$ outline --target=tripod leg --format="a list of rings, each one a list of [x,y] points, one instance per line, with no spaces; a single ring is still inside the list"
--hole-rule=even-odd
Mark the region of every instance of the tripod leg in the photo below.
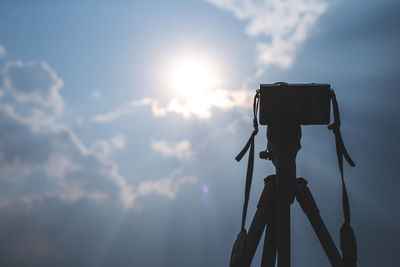
[[[265,228],[267,221],[270,217],[270,213],[268,209],[263,207],[258,207],[248,232],[248,237],[246,247],[245,255],[243,260],[237,264],[230,266],[233,267],[248,267],[250,266],[263,232]]]
[[[255,253],[263,232],[266,226],[267,222],[271,220],[272,214],[274,213],[275,199],[275,175],[272,175],[265,178],[265,185],[257,206],[257,210],[255,214],[251,224],[248,232],[245,253],[243,260],[231,266],[232,267],[249,267],[253,259]]]
[[[307,216],[327,256],[332,266],[337,267],[343,267],[343,261],[338,250],[329,233],[319,213],[319,211],[314,199],[308,187],[306,186],[307,182],[304,178],[298,178],[297,181],[298,185],[302,188],[296,193],[296,198],[300,205],[303,211]]]
[[[278,236],[277,240],[278,252],[278,267],[290,267],[290,205],[279,205],[277,213],[277,230]]]
[[[275,267],[276,257],[277,248],[276,231],[277,231],[276,226],[276,218],[275,216],[271,216],[268,222],[265,235],[264,245],[262,257],[261,267]]]

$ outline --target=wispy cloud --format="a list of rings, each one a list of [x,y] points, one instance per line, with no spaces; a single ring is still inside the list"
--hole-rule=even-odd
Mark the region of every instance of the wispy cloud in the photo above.
[[[110,140],[100,139],[93,142],[90,148],[90,152],[94,154],[99,157],[104,158],[109,156],[114,148],[120,149],[124,148],[126,144],[126,140],[125,136],[121,134],[116,134],[118,135],[112,136]]]
[[[116,148],[120,149],[124,148],[126,144],[126,140],[125,136],[121,134],[118,134],[114,136],[111,139],[111,144]]]
[[[180,115],[187,119],[194,117],[201,119],[207,119],[211,117],[213,108],[228,111],[235,108],[247,108],[251,107],[252,99],[254,95],[254,92],[246,90],[230,90],[217,89],[217,90],[206,92],[204,95],[193,98],[186,99],[182,98],[173,98],[164,106],[160,104],[160,101],[149,97],[123,104],[120,106],[109,112],[92,117],[94,122],[110,122],[124,115],[134,113],[135,107],[142,106],[150,106],[153,115],[157,117],[162,117],[172,113]]]
[[[121,190],[120,199],[125,209],[129,209],[131,208],[138,209],[143,208],[139,200],[151,194],[158,194],[173,199],[185,184],[194,184],[198,179],[192,175],[185,175],[182,170],[178,168],[170,173],[167,177],[156,180],[149,180],[140,182],[137,186],[128,185],[124,178],[119,172],[118,167],[115,163],[106,159],[102,159],[104,164],[107,164],[110,168],[107,169],[105,175],[111,177]]]
[[[63,112],[64,106],[64,102],[59,92],[63,85],[63,81],[51,67],[45,61],[30,61],[28,62],[16,61],[7,62],[2,70],[4,84],[3,85],[5,90],[11,94],[19,103],[33,103],[38,104],[42,107],[47,108],[52,108],[55,115],[59,115]]]
[[[291,66],[294,60],[297,51],[309,34],[316,21],[327,9],[327,5],[325,0],[266,0],[262,1],[252,0],[245,0],[241,1],[233,0],[205,0],[215,6],[233,13],[236,18],[247,21],[248,23],[245,29],[246,34],[252,37],[260,37],[264,40],[257,43],[256,48],[258,52],[258,70],[256,76],[260,76],[269,65],[277,65],[283,68],[287,68]]]
[[[46,175],[56,187],[45,193],[45,195],[49,196],[56,197],[65,201],[75,201],[80,199],[85,198],[91,199],[97,201],[104,200],[108,198],[108,194],[103,192],[95,191],[89,191],[77,180],[71,179],[70,175],[82,169],[82,166],[74,162],[67,157],[61,154],[53,154],[43,166],[43,170]]]
[[[83,199],[89,199],[95,201],[103,201],[107,199],[114,199],[119,200],[123,208],[140,207],[139,199],[151,193],[155,193],[171,198],[176,194],[183,184],[194,180],[178,173],[158,181],[143,181],[137,185],[130,184],[124,176],[120,173],[118,165],[108,157],[113,149],[123,149],[127,143],[124,134],[116,134],[108,140],[95,140],[91,146],[86,146],[72,129],[59,121],[64,109],[63,99],[59,92],[63,82],[46,62],[7,62],[1,73],[4,83],[4,92],[15,99],[10,102],[0,102],[0,121],[2,129],[0,136],[3,145],[0,155],[0,182],[6,184],[8,189],[2,196],[0,208],[14,205],[32,205],[36,203],[55,198],[67,202],[71,202]],[[34,191],[28,186],[21,187],[20,183],[29,182],[26,178],[32,176],[42,182],[41,187]],[[184,144],[181,152],[187,154]]]
[[[149,98],[144,98],[140,100],[136,100],[126,103],[123,104],[111,111],[103,114],[98,115],[93,118],[93,121],[98,122],[109,122],[114,120],[124,115],[133,113],[134,111],[134,107],[148,105],[151,107],[152,113],[156,116],[165,116],[166,112],[166,108],[162,107],[160,107],[160,105],[159,101]]]
[[[177,192],[186,184],[194,184],[198,179],[194,176],[188,176],[182,175],[182,169],[175,169],[169,176],[165,178],[160,179],[156,181],[146,181],[141,183],[138,187],[137,192],[138,196],[142,197],[148,195],[152,193],[156,193],[167,197],[172,199],[175,198]]]
[[[187,140],[183,140],[179,142],[156,141],[151,141],[151,147],[156,151],[157,151],[166,156],[172,156],[181,159],[188,159],[192,157],[193,156],[193,152],[191,150],[191,143]]]
[[[31,205],[37,202],[41,202],[47,199],[56,198],[68,202],[76,201],[80,199],[90,199],[94,201],[103,201],[113,196],[108,191],[104,191],[109,180],[118,190],[118,197],[123,208],[127,209],[140,207],[139,199],[153,193],[158,194],[172,199],[184,184],[191,183],[196,180],[193,176],[183,175],[181,171],[176,171],[167,177],[154,181],[143,181],[136,185],[128,183],[126,178],[120,173],[118,165],[107,157],[113,148],[123,148],[126,142],[125,137],[121,134],[112,137],[110,141],[97,139],[89,149],[85,146],[71,129],[64,125],[54,122],[46,124],[37,124],[21,116],[15,112],[11,105],[0,104],[0,120],[4,129],[0,134],[2,141],[9,144],[3,148],[0,166],[9,166],[6,169],[2,168],[0,181],[7,182],[10,187],[11,177],[20,176],[19,180],[24,181],[24,178],[41,169],[48,179],[48,183],[41,188],[41,192],[33,194],[25,193],[19,189],[19,195],[4,199],[6,206],[15,205],[12,203],[23,203]],[[190,154],[188,142],[181,142],[177,144],[178,155],[185,158]],[[17,143],[21,148],[30,147],[29,155],[25,155],[25,159],[13,159],[14,155],[20,155],[13,143]],[[40,158],[44,158],[46,162],[37,162],[40,153]],[[9,132],[16,130],[16,134]],[[35,133],[34,138],[31,133]]]

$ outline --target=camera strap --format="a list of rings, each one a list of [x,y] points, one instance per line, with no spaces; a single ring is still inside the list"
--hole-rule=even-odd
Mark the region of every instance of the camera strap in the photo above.
[[[344,222],[340,230],[340,247],[342,252],[343,262],[348,266],[356,266],[357,256],[357,249],[355,237],[353,230],[350,224],[350,209],[348,197],[344,179],[343,164],[343,156],[347,162],[353,168],[355,164],[349,155],[345,147],[342,136],[340,130],[340,123],[341,125],[339,110],[338,105],[335,94],[333,90],[331,90],[331,97],[333,109],[334,122],[328,126],[328,130],[332,130],[335,136],[335,140],[338,163],[340,171],[342,184],[342,202],[343,206]]]
[[[234,158],[239,162],[250,148],[246,176],[245,197],[243,207],[242,219],[241,226],[241,230],[238,235],[234,244],[231,255],[230,265],[232,266],[241,261],[244,257],[246,247],[247,239],[247,232],[245,228],[246,217],[251,186],[253,173],[254,161],[254,139],[258,132],[258,125],[257,114],[259,103],[260,94],[258,89],[254,97],[253,106],[253,125],[254,129],[251,135],[246,144],[239,154]]]
[[[253,125],[254,129],[251,135],[246,144],[239,154],[234,158],[239,162],[250,148],[246,177],[245,198],[244,202],[242,218],[241,230],[245,229],[245,223],[250,191],[252,181],[254,161],[254,139],[258,132],[258,126],[257,113],[259,102],[259,92],[257,91],[254,97],[253,106]]]

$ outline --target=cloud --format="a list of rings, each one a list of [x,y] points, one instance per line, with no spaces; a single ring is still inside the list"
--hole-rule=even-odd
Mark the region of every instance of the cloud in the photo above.
[[[103,139],[99,140],[95,140],[91,146],[90,151],[92,153],[101,158],[105,158],[109,156],[114,148],[120,149],[124,148],[126,144],[126,140],[125,136],[121,134],[118,134],[114,136],[108,141]]]
[[[161,182],[139,183],[137,187],[128,183],[126,178],[120,173],[118,165],[107,157],[113,147],[123,148],[125,138],[121,135],[114,136],[111,141],[101,140],[95,141],[90,149],[85,146],[71,129],[66,126],[56,122],[45,130],[41,128],[32,127],[32,122],[16,113],[10,105],[0,104],[0,124],[2,128],[0,132],[0,140],[2,140],[2,150],[0,160],[0,194],[2,198],[0,207],[7,207],[18,204],[31,205],[50,199],[58,199],[68,203],[84,199],[89,199],[95,201],[115,200],[120,202],[125,209],[136,208],[140,206],[139,199],[147,195],[146,186],[153,185],[159,188]],[[151,189],[148,193],[158,193],[170,197],[171,193],[176,193],[182,183],[172,181],[167,186],[167,193],[159,189]],[[16,178],[26,184],[15,183]],[[44,124],[38,127],[48,127]]]
[[[120,134],[117,135],[111,138],[111,144],[116,148],[121,149],[125,147],[126,143],[126,139],[124,135]]]
[[[0,109],[5,115],[22,124],[29,127],[33,132],[44,131],[48,131],[55,132],[68,128],[65,126],[57,123],[53,115],[38,109],[33,108],[30,115],[23,116],[17,113],[13,105],[5,103],[0,103]]]
[[[82,169],[82,166],[74,162],[67,157],[61,154],[53,154],[43,166],[43,170],[47,177],[52,183],[52,184],[56,186],[46,193],[47,196],[55,196],[59,199],[66,201],[75,201],[80,199],[85,198],[91,199],[97,201],[104,200],[108,198],[108,194],[99,191],[91,192],[85,190],[82,184],[77,180],[71,179],[70,174],[74,173]]]
[[[162,117],[172,113],[180,115],[187,119],[194,117],[201,119],[208,119],[211,117],[213,108],[219,109],[224,111],[228,111],[235,108],[247,108],[251,107],[254,92],[247,90],[230,90],[217,89],[217,90],[205,92],[202,96],[198,96],[194,98],[173,98],[163,107],[158,100],[147,97],[140,100],[135,100],[124,104],[109,112],[95,116],[92,121],[99,122],[110,122],[124,115],[133,113],[135,107],[142,106],[150,106],[153,115],[157,117]]]
[[[65,180],[65,178],[68,173],[75,172],[80,169],[81,169],[81,166],[73,162],[65,156],[60,154],[55,154],[50,157],[43,167],[44,171],[49,178],[59,181]]]
[[[244,87],[249,82],[259,78],[269,66],[276,65],[282,68],[288,68],[293,64],[295,56],[301,45],[305,41],[318,18],[327,10],[327,3],[323,0],[273,0],[269,1],[251,0],[205,0],[217,7],[231,12],[237,19],[247,21],[246,34],[259,40],[256,45],[257,53],[257,72],[245,82]],[[174,97],[162,105],[159,100],[147,97],[142,99],[125,103],[111,111],[94,117],[93,122],[110,122],[124,115],[133,113],[136,106],[150,106],[153,116],[160,117],[173,113],[181,115],[186,119],[195,117],[201,119],[210,119],[214,108],[226,111],[236,108],[250,108],[254,92],[247,90],[227,90],[215,88],[211,88],[201,95],[190,98]]]
[[[123,149],[127,143],[124,135],[118,133],[109,140],[95,140],[91,146],[87,147],[70,127],[60,122],[58,116],[63,110],[63,100],[59,92],[62,86],[62,81],[52,69],[43,61],[37,62],[7,62],[1,73],[3,77],[5,92],[12,95],[15,101],[10,98],[2,98],[0,104],[0,125],[2,129],[0,133],[1,146],[0,161],[0,182],[1,208],[8,208],[14,205],[27,205],[32,206],[36,203],[43,203],[47,200],[57,199],[66,202],[73,202],[83,199],[88,199],[96,202],[108,200],[118,201],[126,209],[140,206],[138,200],[149,192],[158,193],[168,197],[172,194],[176,194],[184,180],[171,180],[171,184],[167,184],[167,193],[159,189],[144,190],[147,184],[160,185],[156,182],[149,183],[145,181],[136,186],[128,183],[126,178],[120,173],[118,165],[107,157],[113,149]]]
[[[7,199],[6,203],[14,203],[21,199],[34,202],[38,202],[51,197],[69,202],[87,198],[95,201],[106,200],[111,193],[103,190],[103,185],[115,186],[111,178],[102,176],[100,170],[105,167],[79,140],[71,129],[55,122],[49,125],[45,124],[34,125],[29,119],[23,117],[15,112],[11,105],[0,103],[0,124],[2,128],[0,135],[2,150],[0,160],[0,184],[8,190],[1,192],[2,196]],[[97,183],[90,183],[90,179],[97,179]]]
[[[141,197],[154,193],[165,196],[171,199],[175,198],[177,192],[186,184],[192,184],[196,182],[197,178],[193,176],[182,176],[182,169],[176,169],[166,178],[161,179],[156,181],[146,181],[141,183],[138,187],[137,194]]]
[[[237,19],[247,21],[248,23],[245,29],[246,34],[252,37],[259,37],[264,40],[257,43],[258,61],[258,67],[257,76],[261,75],[269,65],[277,65],[283,68],[287,68],[291,66],[297,51],[309,34],[317,19],[326,11],[327,7],[326,1],[322,0],[273,0],[267,1],[245,0],[241,1],[233,0],[205,0],[219,8],[232,12]]]
[[[213,107],[224,111],[228,111],[235,108],[247,108],[251,106],[253,95],[254,97],[254,92],[246,90],[234,90],[230,91],[228,90],[218,89],[213,91],[207,92],[202,96],[198,96],[194,98],[186,99],[173,98],[168,104],[167,109],[168,112],[173,112],[181,115],[185,118],[188,119],[192,117],[197,117],[201,119],[207,119],[211,117]]]
[[[156,151],[157,151],[166,156],[173,156],[178,158],[179,159],[186,159],[190,158],[194,155],[193,154],[191,150],[191,143],[187,140],[183,140],[179,142],[156,141],[151,141],[151,147]]]
[[[38,104],[42,107],[47,108],[52,108],[56,115],[61,115],[64,108],[64,103],[62,97],[59,92],[63,85],[63,81],[51,67],[45,61],[30,61],[28,62],[16,61],[6,63],[2,70],[4,90],[12,94],[16,101],[23,103],[33,103]]]
[[[7,159],[5,155],[1,152],[0,153],[0,181],[15,182],[16,182],[20,183],[24,181],[26,177],[27,177],[34,173],[36,170],[35,166],[26,162],[24,162],[18,157]]]
[[[135,100],[128,103],[125,103],[113,110],[104,114],[102,114],[98,115],[93,118],[93,121],[98,122],[109,122],[114,120],[122,116],[123,115],[130,114],[134,111],[134,107],[147,105],[151,106],[152,111],[155,116],[165,116],[166,112],[167,112],[165,108],[160,107],[159,101],[149,98],[144,98],[140,100]]]
[[[0,159],[0,192],[2,196],[0,208],[7,208],[14,205],[27,205],[31,206],[49,199],[58,199],[68,203],[84,199],[89,199],[93,201],[117,200],[121,203],[123,208],[127,209],[140,207],[139,199],[151,193],[155,193],[170,198],[175,195],[183,184],[194,181],[186,176],[177,177],[178,173],[157,181],[143,181],[136,186],[128,183],[126,178],[120,173],[118,165],[107,157],[113,147],[122,148],[125,143],[125,137],[119,134],[111,138],[111,141],[101,140],[95,141],[90,149],[85,146],[71,129],[64,125],[54,122],[54,124],[37,124],[17,114],[11,105],[0,103],[0,124],[3,129],[0,133],[0,140],[2,140],[2,151]],[[25,183],[23,187],[21,183],[14,183],[18,180]]]
[[[110,177],[112,177],[113,181],[119,186],[121,190],[120,199],[123,204],[125,209],[133,208],[138,209],[143,208],[138,200],[149,195],[154,193],[163,196],[173,199],[183,186],[187,184],[192,184],[196,182],[197,178],[192,175],[184,175],[182,169],[176,169],[169,175],[165,178],[153,181],[143,181],[139,183],[136,187],[129,185],[127,183],[123,176],[119,174],[118,167],[116,164],[103,158],[103,163],[108,165],[111,168],[108,168],[105,174]]]
[[[6,54],[6,48],[5,50],[4,46],[0,45],[0,58],[4,57]]]
[[[90,152],[99,157],[104,158],[110,155],[112,149],[110,143],[106,140],[95,140],[91,146],[90,151]]]

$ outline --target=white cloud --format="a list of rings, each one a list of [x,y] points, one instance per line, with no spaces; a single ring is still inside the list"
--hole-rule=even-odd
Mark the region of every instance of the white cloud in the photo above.
[[[156,141],[151,141],[151,145],[154,150],[159,152],[166,156],[172,156],[176,157],[180,159],[187,159],[192,157],[193,156],[193,152],[191,150],[191,143],[187,140],[183,140],[179,142]]]
[[[193,176],[182,176],[182,169],[177,169],[171,173],[168,177],[155,181],[146,181],[139,184],[137,191],[137,196],[142,197],[154,193],[165,196],[171,199],[175,198],[177,192],[181,190],[181,187],[187,184],[192,184],[196,182],[197,178]]]
[[[1,180],[9,181],[13,178],[19,177],[23,178],[31,174],[33,166],[31,162],[38,158],[48,158],[41,168],[49,179],[47,184],[42,187],[41,192],[33,194],[21,192],[8,198],[7,203],[19,203],[19,199],[25,204],[41,201],[47,198],[55,198],[70,202],[85,198],[97,201],[107,199],[107,193],[95,189],[98,182],[105,183],[105,180],[99,180],[94,183],[86,183],[86,179],[104,177],[116,185],[119,190],[120,200],[124,207],[129,207],[135,204],[132,189],[123,176],[119,174],[116,164],[101,158],[99,155],[104,156],[108,154],[111,146],[108,142],[98,142],[89,149],[83,144],[73,130],[58,121],[53,112],[60,112],[59,107],[50,110],[34,108],[30,114],[22,115],[16,111],[20,108],[24,109],[26,104],[38,100],[37,103],[51,99],[51,95],[61,87],[53,85],[34,91],[36,95],[30,100],[31,89],[35,87],[35,78],[27,76],[35,74],[31,67],[26,73],[11,75],[9,71],[14,67],[19,70],[31,65],[30,63],[18,63],[14,64],[8,63],[7,67],[3,68],[3,78],[7,78],[6,85],[7,92],[28,98],[24,101],[18,101],[14,104],[8,103],[0,103],[0,119],[3,129],[0,134],[2,141],[8,144],[7,149],[3,148],[4,158],[12,158],[6,162],[7,168],[1,168]],[[46,71],[47,64],[43,63],[32,65],[46,78],[51,77]],[[69,158],[78,158],[83,162],[79,170],[76,164],[71,163]],[[19,147],[30,147],[28,159]],[[115,139],[113,146],[122,146],[123,142],[120,137]],[[25,77],[25,86],[20,86],[17,77]],[[80,179],[73,181],[68,180],[74,175],[78,175]],[[59,103],[63,103],[61,96],[56,93],[60,99]],[[19,159],[18,156],[24,156],[26,159]],[[33,80],[33,87],[28,83]],[[36,85],[41,84],[38,80]],[[15,84],[19,85],[17,90]],[[26,96],[24,90],[27,89]],[[37,162],[37,166],[42,165]]]
[[[93,118],[93,121],[98,122],[108,122],[113,120],[123,115],[132,113],[133,111],[131,103],[127,103],[123,104],[114,110],[104,114],[98,115]]]
[[[66,175],[71,172],[75,172],[81,168],[81,166],[77,164],[72,162],[66,156],[59,154],[55,154],[57,155],[52,155],[44,165],[43,167],[44,171],[49,178],[54,179],[60,181],[64,180]]]
[[[6,48],[5,50],[4,46],[0,45],[0,58],[4,57],[6,54]]]
[[[100,158],[101,163],[107,168],[102,168],[101,173],[102,171],[103,175],[109,178],[116,184],[120,191],[119,198],[124,208],[127,209],[131,208],[137,205],[137,196],[134,192],[134,188],[132,185],[128,184],[124,176],[121,175],[119,171],[118,165],[114,162],[105,158]]]
[[[64,108],[64,103],[62,97],[59,92],[63,85],[63,81],[51,67],[45,61],[31,61],[27,62],[17,61],[7,62],[2,70],[4,84],[3,85],[5,90],[13,95],[16,100],[21,103],[33,103],[38,104],[42,107],[47,108],[52,108],[54,112],[54,115],[61,115]]]
[[[94,142],[90,149],[86,148],[81,142],[73,131],[67,127],[55,123],[51,129],[55,130],[52,135],[47,132],[44,136],[50,143],[57,144],[64,149],[68,148],[68,150],[76,148],[79,153],[73,157],[80,158],[79,164],[72,161],[71,158],[63,154],[52,154],[41,168],[48,178],[52,189],[48,190],[45,189],[41,194],[27,195],[22,195],[17,198],[11,199],[5,199],[2,206],[7,207],[16,203],[26,203],[23,205],[31,205],[49,198],[56,198],[68,202],[72,202],[81,199],[90,199],[94,201],[103,201],[110,198],[106,192],[85,188],[86,180],[92,178],[96,179],[96,183],[100,182],[99,178],[102,176],[106,178],[116,185],[119,191],[119,199],[122,205],[125,209],[136,208],[140,207],[139,199],[153,193],[165,196],[172,199],[185,183],[193,183],[196,179],[191,176],[186,176],[178,177],[181,172],[175,172],[166,178],[161,179],[157,181],[143,181],[136,187],[128,183],[125,177],[120,174],[118,165],[106,157],[111,153],[112,146],[122,148],[125,143],[125,137],[119,134],[113,137],[110,142],[103,140],[98,140]],[[2,169],[1,175],[4,175],[4,179],[18,175],[25,177],[31,174],[35,169],[30,165],[18,159],[8,170]],[[25,119],[14,112],[12,106],[3,104],[0,107],[0,111],[15,122],[23,125],[32,130],[30,121]],[[92,161],[92,156],[99,162],[93,167],[87,166],[86,160]],[[186,143],[182,143],[178,146],[181,150],[182,155],[187,154],[185,151]],[[61,143],[57,140],[58,136],[63,136],[68,140]],[[79,176],[79,179],[71,179],[75,175]],[[82,173],[90,176],[88,177],[81,177]],[[54,148],[53,153],[59,150]],[[42,130],[37,133],[42,135]],[[14,171],[18,168],[18,172]],[[99,171],[98,175],[95,171]]]
[[[126,139],[124,135],[120,134],[117,135],[111,138],[111,144],[116,148],[121,149],[125,147],[126,143]]]
[[[90,152],[100,158],[105,158],[109,156],[114,148],[120,149],[124,148],[126,144],[126,140],[125,136],[121,134],[118,134],[114,136],[109,140],[102,140],[104,139],[99,140],[95,140],[92,144],[90,150]]]
[[[193,180],[189,177],[170,177],[154,182],[143,181],[137,187],[128,183],[126,178],[120,173],[118,165],[107,157],[114,148],[121,149],[126,146],[126,137],[119,133],[108,140],[96,140],[89,149],[69,126],[59,122],[58,114],[63,112],[63,100],[59,92],[62,86],[62,81],[46,63],[41,61],[24,63],[20,62],[8,62],[2,71],[5,92],[13,95],[16,101],[8,103],[0,102],[0,121],[1,125],[0,138],[3,144],[0,161],[0,182],[6,183],[9,188],[0,200],[0,207],[9,207],[15,205],[31,205],[49,199],[58,199],[69,202],[85,199],[96,201],[102,201],[116,196],[124,208],[139,207],[138,199],[152,193],[156,193],[170,198],[176,194],[182,185]],[[32,192],[29,187],[24,187],[10,181],[16,179],[25,182],[27,176],[35,174],[34,179],[42,179],[43,175],[47,178],[47,182],[43,182],[38,191]],[[39,104],[30,110],[32,104]],[[20,112],[28,109],[30,112]]]
[[[237,18],[248,22],[245,31],[250,37],[260,37],[265,40],[257,44],[258,58],[258,64],[259,68],[256,76],[260,76],[268,66],[274,64],[284,68],[290,67],[299,48],[309,34],[310,30],[320,16],[325,12],[327,5],[325,0],[266,0],[262,1],[250,0],[245,0],[241,1],[235,0],[205,0],[208,2],[222,9],[232,12]]]
[[[128,103],[125,103],[113,110],[107,113],[98,115],[93,118],[93,121],[98,122],[109,122],[124,115],[132,113],[134,109],[134,107],[146,105],[150,105],[153,113],[156,116],[164,116],[166,113],[166,109],[161,107],[160,106],[159,101],[149,98],[144,98],[140,100],[135,100]]]
[[[198,97],[185,100],[177,98],[172,99],[169,103],[167,107],[168,112],[173,112],[181,115],[187,119],[191,118],[192,116],[197,117],[201,119],[207,119],[211,117],[213,108],[217,108],[224,111],[228,111],[235,108],[247,108],[251,106],[254,93],[253,91],[245,90],[233,90],[231,91],[220,89],[208,92],[202,97]]]
[[[114,110],[107,113],[101,114],[94,117],[92,121],[99,122],[110,122],[124,115],[133,113],[135,107],[149,105],[154,116],[158,117],[162,117],[172,113],[178,114],[187,119],[194,117],[201,119],[207,119],[211,117],[213,107],[224,111],[228,111],[235,108],[247,108],[251,107],[254,95],[254,91],[244,90],[234,90],[230,91],[221,89],[216,90],[207,92],[203,96],[199,97],[186,99],[182,98],[174,98],[169,101],[166,106],[162,106],[158,100],[150,98],[149,97],[123,104]]]
[[[97,191],[90,191],[84,188],[82,184],[77,180],[72,180],[70,175],[82,169],[82,166],[78,164],[73,162],[65,156],[60,154],[56,154],[51,156],[48,160],[43,166],[43,170],[44,172],[55,187],[45,193],[45,196],[50,197],[55,197],[62,200],[72,202],[83,198],[87,198],[96,201],[106,200],[109,196],[105,193]]]
[[[16,113],[12,105],[0,103],[0,117],[4,130],[0,135],[5,143],[10,143],[8,129],[19,129],[13,135],[12,140],[22,147],[30,147],[29,158],[22,160],[13,160],[15,166],[28,166],[32,160],[36,161],[36,158],[48,158],[41,168],[48,178],[48,183],[43,186],[40,193],[27,195],[22,192],[8,200],[7,203],[17,203],[19,199],[24,200],[23,203],[30,204],[49,198],[55,198],[69,202],[85,198],[97,201],[108,199],[108,192],[101,191],[105,188],[98,189],[97,184],[111,182],[118,188],[120,200],[124,208],[130,208],[136,204],[131,185],[127,183],[125,177],[119,174],[117,164],[105,158],[109,154],[110,144],[106,141],[98,141],[89,149],[80,141],[75,132],[66,126],[55,121],[40,124]],[[12,143],[2,152],[14,154],[19,150]],[[8,173],[4,168],[2,174],[13,177],[17,174],[12,167]],[[30,174],[32,166],[24,171],[25,176]],[[71,158],[78,160],[79,164],[73,162]],[[91,179],[96,179],[96,182],[87,182]],[[19,169],[20,173],[24,170]]]

